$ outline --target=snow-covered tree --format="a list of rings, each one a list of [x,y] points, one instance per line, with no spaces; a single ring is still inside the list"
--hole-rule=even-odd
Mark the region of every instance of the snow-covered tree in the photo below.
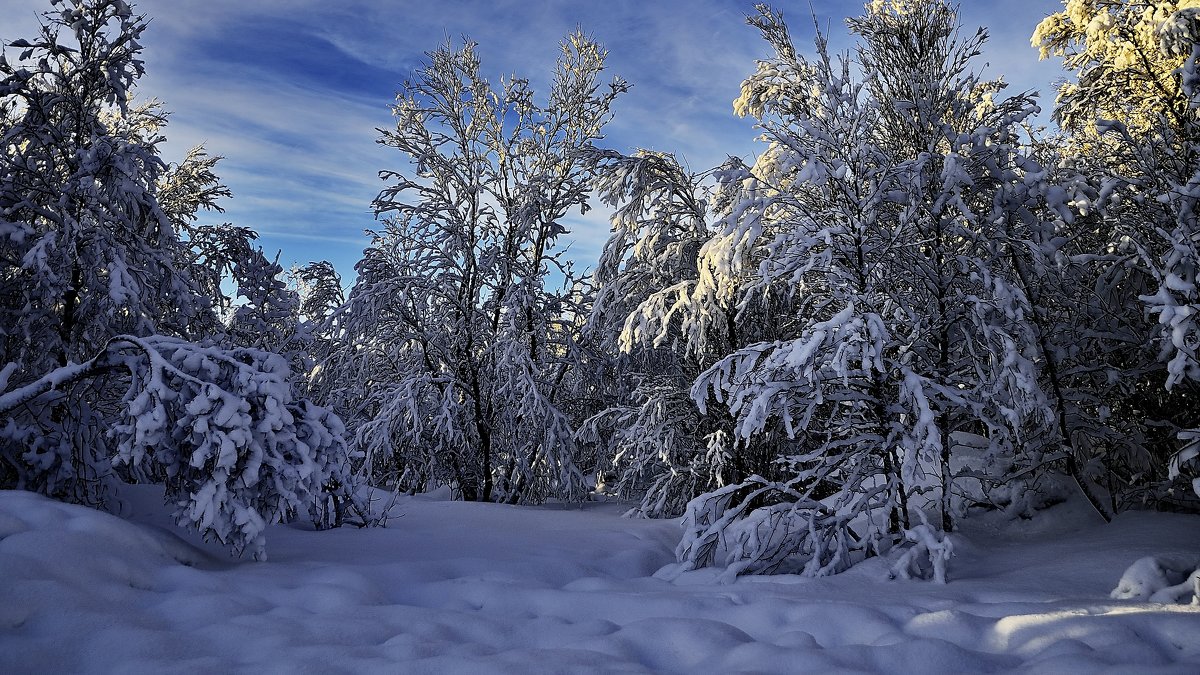
[[[216,166],[223,157],[209,155],[203,146],[195,146],[188,150],[181,162],[169,164],[159,178],[156,193],[160,206],[178,231],[191,233],[200,210],[223,211],[217,200],[233,196],[231,192],[216,173]]]
[[[358,265],[358,278],[337,321],[345,343],[323,372],[342,378],[339,390],[360,392],[344,409],[377,477],[410,489],[422,489],[434,482],[452,485],[464,499],[535,501],[551,496],[575,498],[582,493],[583,479],[574,462],[574,429],[563,409],[563,385],[573,357],[574,327],[584,311],[574,304],[570,269],[557,242],[566,231],[561,221],[571,210],[586,207],[589,173],[579,150],[600,137],[613,101],[627,86],[620,80],[601,83],[606,51],[578,32],[565,38],[545,103],[538,103],[526,79],[509,78],[498,91],[484,78],[474,43],[437,48],[400,93],[393,108],[396,124],[379,142],[402,152],[412,164],[412,174],[387,171],[381,177],[391,182],[374,204],[384,223]],[[563,291],[554,291],[556,275],[568,279]]]
[[[312,361],[308,370],[308,390],[315,398],[328,401],[323,397],[330,393],[320,387],[331,380],[323,376],[318,365],[328,361],[339,348],[341,337],[336,331],[337,313],[344,305],[346,300],[341,278],[332,264],[327,261],[315,261],[302,266],[293,267],[289,274],[290,283],[299,299],[297,322],[306,324],[304,331],[306,345]]]
[[[18,60],[0,59],[0,95],[4,109],[0,163],[0,249],[4,258],[0,360],[10,365],[8,382],[17,386],[34,380],[55,367],[86,358],[110,337],[123,332],[149,333],[180,328],[204,309],[193,297],[187,280],[174,272],[180,250],[167,218],[154,197],[155,184],[164,167],[157,154],[158,134],[144,134],[162,121],[153,108],[129,106],[128,92],[143,70],[137,42],[145,24],[122,3],[100,2],[78,7],[72,3],[57,3],[36,40],[14,40]],[[73,499],[98,501],[94,463],[108,451],[102,433],[77,437],[67,431],[73,422],[86,429],[100,412],[83,403],[73,408],[60,407],[47,418],[43,443],[61,443],[54,453],[64,460],[35,470],[62,472],[58,485],[70,485]],[[4,483],[24,481],[20,444],[6,434]],[[166,304],[178,307],[172,316],[162,315]]]
[[[241,347],[249,347],[282,355],[289,360],[292,369],[300,373],[307,373],[312,367],[310,352],[313,340],[311,323],[301,318],[301,302],[298,292],[287,285],[283,269],[276,261],[269,260],[261,249],[255,249],[234,264],[233,277],[237,284],[237,295],[242,301],[237,303],[231,314],[225,338],[229,344]]]
[[[127,479],[163,482],[176,521],[230,547],[237,554],[248,548],[258,558],[265,558],[265,527],[291,519],[292,512],[310,512],[315,522],[325,523],[324,502],[330,495],[329,485],[338,486],[333,496],[351,501],[342,423],[332,413],[296,396],[286,361],[278,355],[255,349],[233,349],[161,336],[139,337],[115,336],[92,358],[57,369],[25,385],[0,391],[0,414],[5,442],[19,442],[24,450],[18,459],[34,470],[18,487],[58,493],[53,463],[63,461],[39,427],[39,416],[54,416],[60,407],[86,400],[97,409],[110,409],[118,420],[106,431],[113,444],[112,466]],[[113,401],[102,400],[114,378],[122,385]],[[17,364],[10,364],[0,374],[5,380]]]
[[[791,311],[776,320],[784,324],[780,339],[740,345],[701,375],[693,391],[703,411],[725,404],[736,419],[735,436],[748,441],[778,419],[797,442],[788,455],[777,458],[789,464],[789,480],[771,481],[756,477],[697,498],[688,507],[678,556],[689,566],[712,564],[717,542],[725,540],[730,573],[772,571],[799,560],[809,574],[837,572],[849,565],[850,550],[858,545],[875,552],[886,546],[886,531],[897,530],[907,518],[899,457],[888,415],[882,352],[891,339],[880,313],[887,312],[888,263],[894,258],[893,242],[879,213],[885,194],[900,187],[883,151],[866,135],[879,124],[878,108],[851,76],[849,63],[835,64],[819,39],[817,61],[811,62],[797,54],[779,16],[764,8],[753,21],[776,50],[776,60],[761,62],[734,107],[759,119],[772,142],[754,167],[726,171],[720,179],[736,186],[741,199],[717,225],[718,234],[705,245],[701,265],[705,272],[695,296],[736,296],[743,307],[777,292],[797,301]],[[741,287],[746,262],[757,262],[761,272]],[[853,535],[850,523],[865,514],[869,520]],[[834,497],[832,507],[821,504],[821,497]]]
[[[706,351],[697,340],[684,340],[681,317],[672,315],[674,308],[688,312],[687,299],[698,278],[698,251],[710,234],[707,223],[708,202],[696,176],[688,174],[672,156],[643,150],[629,157],[612,151],[593,151],[590,155],[598,170],[596,185],[601,201],[615,209],[612,219],[612,233],[602,253],[594,277],[597,290],[585,331],[586,344],[594,349],[605,366],[595,377],[603,383],[607,404],[582,425],[581,436],[606,448],[607,465],[616,473],[615,490],[620,496],[640,498],[641,504],[631,513],[651,517],[677,517],[694,496],[766,468],[741,466],[729,442],[729,417],[718,414],[703,416],[688,392],[693,381],[726,345],[714,337]],[[626,324],[640,322],[643,316],[662,317],[653,340],[629,339]],[[644,303],[674,303],[671,308],[660,306],[642,309]]]
[[[1098,130],[1097,121],[1120,120],[1135,136],[1161,132],[1163,124],[1179,129],[1194,126],[1195,113],[1182,89],[1179,71],[1190,51],[1190,46],[1182,50],[1164,49],[1164,28],[1186,27],[1200,6],[1196,0],[1063,0],[1063,10],[1046,17],[1036,28],[1031,39],[1032,45],[1040,50],[1041,58],[1060,57],[1066,70],[1076,77],[1059,85],[1055,116],[1065,128],[1094,141],[1104,132],[1103,124]]]
[[[311,262],[303,266],[295,267],[291,270],[290,275],[299,296],[301,317],[315,323],[326,322],[345,302],[345,297],[340,276],[330,262],[324,260]]]
[[[1103,516],[1109,515],[1090,479],[1103,473],[1101,464],[1084,476],[1083,467],[1104,454],[1125,461],[1142,452],[1122,417],[1106,414],[1096,401],[1121,392],[1112,382],[1134,375],[1121,349],[1130,332],[1110,315],[1121,306],[1112,297],[1101,297],[1105,267],[1078,232],[1090,221],[1087,205],[1092,192],[1072,166],[1058,167],[1059,159],[1026,123],[1038,109],[1028,94],[1002,98],[1003,81],[984,81],[970,69],[986,40],[985,30],[960,40],[953,9],[946,3],[887,2],[850,25],[866,42],[857,50],[875,99],[904,103],[885,107],[885,136],[899,157],[912,156],[905,219],[911,219],[912,236],[923,243],[907,269],[919,285],[908,302],[923,307],[925,346],[915,346],[914,363],[945,387],[967,394],[960,404],[939,403],[942,527],[950,529],[951,453],[955,431],[985,433],[991,440],[990,461],[1039,479],[1044,471],[1027,469],[1033,466],[1064,468]],[[1006,507],[1024,514],[1043,497],[1010,483],[1005,486]],[[998,465],[986,473],[1003,476]]]
[[[214,160],[195,150],[180,165],[168,166],[158,156],[165,116],[158,104],[133,105],[132,92],[144,69],[139,41],[148,22],[120,0],[52,0],[37,39],[11,41],[17,59],[0,59],[0,327],[0,485],[40,491],[59,498],[98,505],[117,479],[162,482],[180,523],[195,526],[239,551],[247,547],[262,554],[262,528],[314,505],[318,514],[330,489],[341,499],[352,498],[342,472],[347,459],[340,421],[328,412],[298,397],[285,359],[266,351],[232,345],[218,315],[222,269],[257,269],[241,275],[269,295],[279,272],[242,255],[253,233],[232,228],[211,238],[224,244],[209,248],[203,229],[193,225],[197,212],[228,192],[212,172]],[[242,314],[266,311],[247,289],[248,304]]]
[[[751,20],[776,51],[745,83],[735,109],[756,118],[770,146],[753,166],[723,171],[720,179],[736,197],[701,252],[700,280],[690,295],[693,305],[722,297],[737,298],[738,324],[755,305],[774,303],[774,337],[737,346],[698,377],[692,393],[703,411],[724,407],[735,417],[734,435],[745,444],[781,426],[789,440],[774,459],[787,474],[777,481],[757,476],[694,499],[684,516],[685,536],[677,552],[685,568],[711,564],[723,548],[729,574],[793,569],[809,574],[836,574],[861,556],[881,553],[896,543],[941,541],[923,524],[910,530],[910,513],[929,504],[940,511],[942,530],[952,529],[957,476],[952,454],[956,431],[987,436],[993,456],[1007,455],[1052,427],[1035,331],[1027,319],[1031,302],[1011,268],[1004,229],[1008,189],[1034,167],[1021,144],[1021,124],[1037,110],[1027,96],[997,100],[1002,83],[984,81],[970,69],[987,33],[960,39],[954,10],[941,0],[871,2],[865,15],[848,23],[859,40],[855,61],[832,59],[820,34],[814,61],[798,55],[780,15],[763,6]],[[1040,225],[1052,193],[1043,171],[1025,211],[1029,223]]]
[[[1196,39],[1199,34],[1200,4],[1191,0],[1083,2],[1072,0],[1038,26],[1032,40],[1044,56],[1059,56],[1075,78],[1061,86],[1056,116],[1072,134],[1070,149],[1086,163],[1097,193],[1095,206],[1100,212],[1097,252],[1110,259],[1110,278],[1121,278],[1122,304],[1133,309],[1139,301],[1158,325],[1141,320],[1135,311],[1127,320],[1140,343],[1154,348],[1149,357],[1133,365],[1135,386],[1120,400],[1106,402],[1146,419],[1146,463],[1130,482],[1152,490],[1166,475],[1176,433],[1200,424],[1195,413],[1200,364],[1200,327],[1195,318],[1200,312],[1195,270],[1200,261],[1200,234],[1195,217],[1200,151],[1200,123],[1196,111]],[[1150,368],[1156,350],[1161,367]]]
[[[141,133],[157,124],[144,118],[155,113],[153,108],[130,106],[128,94],[144,70],[138,41],[146,23],[121,1],[95,2],[55,2],[38,39],[13,41],[19,61],[0,60],[0,93],[9,112],[0,145],[4,149],[0,175],[0,236],[7,265],[5,277],[4,360],[20,363],[18,378],[33,377],[47,366],[85,358],[116,333],[178,332],[205,307],[193,295],[188,279],[177,268],[181,245],[155,195],[156,182],[166,169],[156,150],[161,136]]]
[[[789,310],[775,318],[781,333],[776,340],[740,344],[701,375],[692,391],[703,413],[726,405],[735,419],[735,437],[748,442],[778,422],[795,442],[777,460],[787,465],[787,478],[778,482],[756,476],[696,498],[688,505],[678,557],[687,567],[711,564],[723,544],[730,573],[773,571],[797,564],[809,574],[834,573],[848,566],[851,549],[883,550],[889,530],[897,531],[907,517],[901,463],[889,414],[883,351],[891,340],[883,315],[889,314],[888,267],[898,245],[880,216],[889,193],[902,187],[887,155],[869,135],[880,123],[879,107],[853,78],[849,62],[835,63],[820,36],[815,62],[798,55],[780,15],[762,6],[751,20],[776,51],[746,82],[734,109],[758,118],[770,145],[753,167],[730,166],[717,177],[737,198],[701,252],[701,279],[691,294],[694,303],[733,298],[739,308],[776,296],[792,301]]]

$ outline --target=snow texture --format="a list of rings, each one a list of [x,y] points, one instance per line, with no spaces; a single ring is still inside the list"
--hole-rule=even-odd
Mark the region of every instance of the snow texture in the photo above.
[[[271,563],[230,562],[218,548],[201,549],[160,528],[170,522],[150,487],[124,492],[124,519],[22,492],[0,493],[0,672],[357,672],[513,673],[1118,672],[1193,673],[1200,669],[1200,607],[1108,598],[1108,591],[1130,561],[1152,554],[1169,555],[1162,543],[1200,541],[1200,518],[1172,514],[1128,513],[1101,527],[1083,504],[1060,505],[1035,521],[1004,521],[1004,530],[974,518],[957,534],[947,585],[887,579],[888,559],[872,559],[837,577],[745,577],[719,585],[711,568],[685,573],[670,582],[653,574],[671,559],[678,522],[620,518],[621,504],[534,508],[401,497],[392,527],[318,532],[290,526],[273,526]]]
[[[1111,598],[1120,599],[1147,600],[1151,602],[1171,603],[1191,601],[1195,604],[1200,604],[1200,565],[1200,555],[1176,555],[1172,556],[1149,556],[1136,560],[1123,574],[1117,586],[1111,593]]]

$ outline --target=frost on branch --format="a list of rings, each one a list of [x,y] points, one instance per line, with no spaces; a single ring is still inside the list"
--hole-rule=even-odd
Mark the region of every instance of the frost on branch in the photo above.
[[[545,102],[538,101],[527,80],[514,77],[495,86],[484,79],[474,43],[435,49],[399,94],[394,108],[395,128],[384,132],[380,143],[400,150],[408,170],[380,172],[387,184],[373,204],[382,226],[365,252],[345,309],[334,321],[344,340],[321,364],[320,387],[334,392],[377,481],[414,492],[444,483],[466,500],[536,502],[551,497],[579,500],[585,492],[582,474],[576,466],[574,429],[566,403],[580,363],[576,321],[586,315],[585,295],[560,242],[568,213],[586,209],[591,170],[580,156],[612,116],[611,104],[628,86],[618,78],[604,84],[605,49],[577,32],[564,39]]]
[[[0,421],[8,439],[36,433],[44,412],[73,407],[72,388],[88,380],[116,378],[118,400],[98,403],[112,410],[117,421],[106,434],[112,455],[92,457],[88,470],[100,476],[111,471],[131,481],[163,483],[177,523],[218,541],[238,554],[249,548],[256,558],[265,558],[265,528],[307,512],[318,525],[324,524],[326,499],[353,500],[341,422],[328,411],[294,395],[286,361],[276,354],[245,348],[227,349],[160,336],[145,337],[117,336],[93,359],[54,370],[33,382],[0,394]],[[18,471],[26,488],[45,487],[42,474],[74,465],[71,457],[40,455],[31,450],[3,456],[3,460]],[[92,433],[83,418],[76,433]],[[6,450],[22,447],[18,444],[7,444]]]
[[[870,516],[872,510],[881,510],[887,491],[878,486],[860,485],[861,493],[843,491],[831,505],[813,498],[818,494],[811,488],[821,482],[816,479],[830,464],[814,462],[814,470],[785,483],[771,482],[756,475],[739,484],[726,486],[693,499],[687,506],[683,520],[684,535],[675,552],[682,572],[720,563],[725,567],[722,578],[728,582],[742,574],[798,573],[807,576],[826,576],[842,572],[863,557],[886,550],[886,541],[882,536],[884,523]]]

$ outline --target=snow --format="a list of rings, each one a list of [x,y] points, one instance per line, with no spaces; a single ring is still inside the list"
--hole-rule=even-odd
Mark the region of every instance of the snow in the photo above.
[[[1194,598],[1200,601],[1200,585],[1196,584],[1200,576],[1200,555],[1178,555],[1174,556],[1148,556],[1137,560],[1128,568],[1111,594],[1112,598],[1123,599],[1147,600],[1154,602],[1174,603]]]
[[[120,497],[125,519],[18,491],[0,494],[0,672],[427,672],[466,673],[923,672],[1123,672],[1192,673],[1200,671],[1200,607],[1109,598],[1123,572],[1142,557],[1197,555],[1200,518],[1178,514],[1126,513],[1107,526],[1094,521],[1085,504],[1062,504],[1026,522],[974,517],[955,535],[947,585],[887,578],[889,560],[872,559],[834,578],[744,577],[731,584],[715,583],[720,570],[705,568],[668,581],[653,574],[673,561],[679,521],[620,519],[623,503],[528,507],[442,501],[429,497],[400,497],[388,527],[317,532],[290,525],[269,528],[271,562],[232,561],[218,548],[179,538],[152,487],[125,488]]]

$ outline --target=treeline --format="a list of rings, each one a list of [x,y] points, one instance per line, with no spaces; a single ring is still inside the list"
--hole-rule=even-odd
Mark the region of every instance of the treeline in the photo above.
[[[683,517],[682,569],[722,563],[730,574],[780,571],[825,575],[909,541],[895,574],[941,573],[955,522],[974,509],[1002,509],[1024,518],[1078,490],[1103,518],[1134,508],[1196,509],[1200,490],[1200,293],[1197,289],[1200,120],[1196,112],[1198,10],[1161,2],[1070,3],[1037,26],[1032,41],[1073,75],[1057,94],[1054,133],[1039,126],[1037,99],[979,73],[987,31],[965,32],[945,0],[878,0],[846,25],[857,45],[848,54],[831,54],[823,34],[808,51],[795,44],[780,13],[762,5],[749,20],[773,51],[744,82],[734,111],[757,121],[764,145],[753,166],[736,159],[697,176],[666,151],[606,149],[602,133],[627,83],[605,77],[605,49],[583,33],[567,36],[545,97],[520,78],[488,83],[472,43],[436,48],[396,97],[394,127],[379,140],[411,163],[406,171],[380,173],[387,184],[373,205],[379,220],[347,295],[327,262],[286,273],[255,247],[248,228],[196,224],[227,192],[201,148],[173,166],[158,158],[162,111],[128,103],[142,68],[137,40],[146,23],[120,1],[58,2],[38,40],[16,41],[17,63],[1,62],[0,254],[3,258],[0,483],[97,504],[112,481],[163,482],[180,521],[234,546],[261,549],[263,527],[307,511],[320,524],[370,520],[357,488],[366,484],[413,492],[446,485],[462,499],[520,503],[584,499],[598,476],[642,517]],[[563,219],[595,197],[612,211],[612,234],[594,268],[577,272],[565,254]]]

